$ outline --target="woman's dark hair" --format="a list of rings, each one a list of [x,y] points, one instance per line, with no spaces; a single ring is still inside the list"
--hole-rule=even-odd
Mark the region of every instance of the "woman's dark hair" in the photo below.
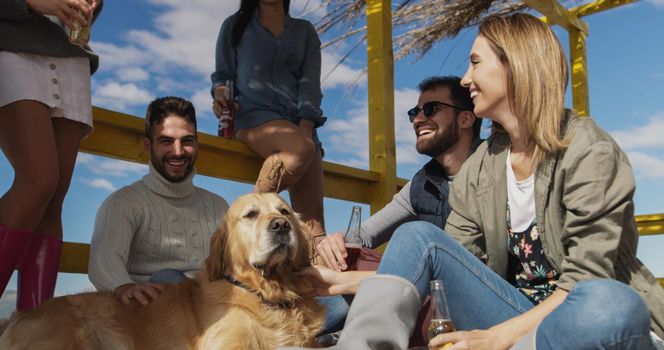
[[[231,36],[231,43],[234,48],[238,46],[240,41],[247,26],[252,17],[254,12],[259,4],[259,0],[241,0],[240,9],[236,12],[237,16],[236,21],[233,26]],[[283,0],[284,12],[285,14],[289,14],[290,0]]]

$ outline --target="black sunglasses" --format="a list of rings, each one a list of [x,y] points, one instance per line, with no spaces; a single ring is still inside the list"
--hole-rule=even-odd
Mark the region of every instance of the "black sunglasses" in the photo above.
[[[410,122],[412,123],[417,115],[422,110],[425,117],[429,118],[433,115],[438,105],[442,105],[453,108],[458,109],[462,111],[467,110],[465,109],[448,103],[437,101],[430,101],[422,105],[422,107],[416,106],[411,109],[407,112]]]

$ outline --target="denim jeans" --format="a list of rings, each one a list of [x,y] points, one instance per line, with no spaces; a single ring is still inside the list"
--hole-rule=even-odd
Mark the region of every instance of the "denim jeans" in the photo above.
[[[158,271],[151,275],[148,281],[153,283],[162,284],[170,283],[175,284],[183,281],[187,279],[187,277],[181,270],[166,268],[168,269],[163,269]]]
[[[429,281],[436,279],[443,281],[449,309],[455,326],[460,330],[486,329],[530,310],[534,305],[527,297],[494,272],[438,227],[426,222],[411,222],[403,225],[395,231],[378,269],[378,273],[398,275],[410,281],[416,286],[422,301],[429,293]],[[538,327],[536,335],[538,350],[547,349],[649,349],[653,347],[650,337],[650,318],[648,309],[638,293],[628,286],[618,281],[598,279],[580,282],[570,291],[565,301],[544,319]]]
[[[336,332],[343,328],[350,305],[350,301],[343,296],[327,296],[325,297],[317,297],[317,301],[326,307],[326,316],[325,323],[319,334],[324,334]]]

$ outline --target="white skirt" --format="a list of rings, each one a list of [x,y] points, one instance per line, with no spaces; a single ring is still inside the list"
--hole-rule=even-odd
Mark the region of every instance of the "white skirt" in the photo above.
[[[88,126],[86,137],[93,129],[89,61],[86,57],[55,57],[4,51],[0,51],[0,103],[0,107],[22,100],[29,100],[41,102],[50,108],[50,114],[52,118],[64,118],[80,122]]]

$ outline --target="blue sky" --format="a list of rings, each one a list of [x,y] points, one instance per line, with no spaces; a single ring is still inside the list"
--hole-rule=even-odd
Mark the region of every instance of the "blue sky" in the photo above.
[[[104,9],[94,28],[92,47],[101,55],[101,68],[93,77],[93,104],[137,116],[144,114],[146,104],[157,96],[176,95],[191,99],[197,108],[200,131],[215,133],[216,121],[210,112],[209,77],[214,65],[214,46],[220,23],[238,8],[239,0],[107,0]],[[664,0],[651,0],[636,3],[585,18],[589,25],[588,52],[591,115],[600,125],[611,133],[628,154],[633,165],[637,181],[635,200],[637,214],[664,213],[664,76]],[[323,109],[329,121],[319,132],[326,151],[326,161],[368,169],[366,78],[360,75],[366,63],[365,47],[361,46],[346,62],[330,73],[347,48],[355,44],[353,40],[323,51]],[[416,103],[418,94],[415,88],[419,81],[430,75],[462,75],[466,70],[468,53],[475,35],[475,29],[468,29],[452,40],[441,42],[421,60],[406,59],[395,64],[395,127],[397,146],[398,176],[409,179],[427,159],[414,152],[415,137],[405,112]],[[64,209],[63,217],[66,241],[90,242],[96,209],[110,192],[139,179],[147,170],[146,166],[80,153]],[[664,237],[645,237],[640,240],[639,256],[657,276],[664,277],[664,258],[660,258]],[[327,231],[339,231],[345,228],[353,203],[325,199]],[[200,176],[195,181],[197,185],[218,193],[230,201],[251,188],[247,185]],[[58,295],[92,289],[85,275],[60,274],[56,291]],[[292,0],[291,14],[296,17],[303,13],[314,22],[326,11],[319,0]],[[11,185],[13,173],[5,158],[0,155],[0,194]],[[15,295],[15,277],[0,302],[0,317],[12,309]],[[566,31],[555,28],[563,44],[567,46]],[[323,42],[329,41],[333,34],[321,38]],[[368,216],[368,207],[364,206],[364,217]],[[348,86],[359,79],[357,87]]]

